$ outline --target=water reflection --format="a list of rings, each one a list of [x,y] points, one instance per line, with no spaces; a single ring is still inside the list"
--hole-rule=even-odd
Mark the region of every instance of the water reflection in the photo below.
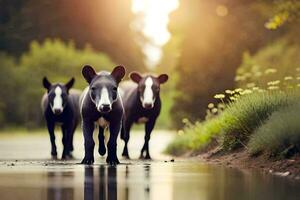
[[[102,165],[98,168],[98,172],[98,173],[93,171],[97,169],[97,168],[89,167],[85,167],[84,175],[84,199],[87,200],[93,200],[97,199],[102,200],[117,200],[117,171],[116,167],[106,167]]]
[[[29,171],[26,167],[12,168],[4,172],[0,172],[0,189],[1,199],[31,199],[29,200],[41,199],[56,200],[61,199],[65,200],[69,199],[102,200],[155,200],[159,199],[168,200],[179,200],[183,199],[196,200],[246,200],[250,199],[261,200],[276,199],[294,200],[299,199],[300,193],[300,183],[295,181],[290,180],[256,172],[242,171],[223,167],[206,165],[188,161],[171,163],[159,162],[140,162],[132,161],[132,163],[123,164],[116,167],[110,167],[105,164],[89,166],[76,165],[72,164],[60,166],[37,167],[33,170]]]
[[[74,199],[74,187],[61,187],[61,185],[56,183],[60,183],[63,182],[66,177],[70,177],[72,180],[74,177],[74,173],[72,172],[61,172],[51,171],[47,173],[47,179],[49,182],[49,186],[47,190],[47,199],[52,200],[70,199]]]

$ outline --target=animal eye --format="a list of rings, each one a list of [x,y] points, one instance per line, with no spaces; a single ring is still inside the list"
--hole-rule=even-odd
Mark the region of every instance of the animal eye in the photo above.
[[[114,91],[116,92],[117,91],[117,87],[114,87],[113,90]]]
[[[96,90],[96,87],[91,87],[92,92],[93,91]]]

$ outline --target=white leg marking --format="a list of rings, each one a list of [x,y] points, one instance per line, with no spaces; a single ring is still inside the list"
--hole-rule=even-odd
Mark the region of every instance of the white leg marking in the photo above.
[[[153,83],[153,81],[151,77],[148,77],[145,82],[145,88],[142,101],[143,106],[147,104],[151,104],[153,107],[154,102],[153,95],[152,87]]]
[[[62,95],[61,97],[62,91],[61,89],[58,85],[55,89],[55,98],[54,96],[52,111],[54,112],[56,110],[60,110],[62,113],[63,109],[63,104]]]

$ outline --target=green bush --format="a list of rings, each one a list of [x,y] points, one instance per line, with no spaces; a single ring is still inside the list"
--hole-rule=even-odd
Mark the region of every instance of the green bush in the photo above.
[[[20,90],[16,84],[17,75],[16,70],[16,63],[13,57],[7,55],[3,53],[0,53],[0,108],[0,128],[4,127],[7,122],[14,121],[19,122],[21,117],[19,113],[14,109],[19,108],[19,104],[18,99]]]
[[[216,116],[203,122],[196,122],[195,124],[187,123],[182,131],[180,131],[178,136],[167,147],[166,152],[177,155],[180,155],[189,151],[199,151],[209,146],[212,142],[217,141],[221,145],[222,149],[228,151],[242,146],[246,146],[252,133],[264,123],[272,114],[274,112],[294,104],[300,101],[300,94],[298,90],[293,90],[285,92],[277,90],[273,91],[256,92],[239,97],[236,101],[229,103],[226,107],[223,112]]]
[[[280,155],[285,156],[290,156],[296,152],[299,152],[300,148],[300,125],[299,121],[300,117],[300,104],[298,103],[279,110],[273,113],[268,120],[253,133],[250,138],[249,145],[249,149],[252,154],[256,154],[264,151],[274,156]]]
[[[289,82],[298,81],[296,76],[300,76],[300,55],[299,57],[300,48],[299,43],[293,41],[289,41],[287,37],[286,37],[270,44],[260,50],[255,54],[251,56],[250,54],[246,52],[243,57],[243,62],[237,70],[236,80],[239,87],[246,87],[248,83],[253,83],[257,86],[262,88],[266,88],[271,81],[281,80],[280,84],[284,86]],[[292,76],[293,80],[284,81],[284,77],[289,77]]]
[[[74,76],[76,79],[76,86],[82,88],[86,87],[86,83],[81,75],[81,69],[84,64],[89,64],[93,66],[98,70],[111,70],[116,64],[106,55],[104,53],[93,51],[88,44],[83,50],[76,49],[76,48],[73,42],[65,43],[58,39],[46,39],[43,43],[39,43],[36,41],[31,42],[30,46],[30,50],[22,55],[19,63],[20,69],[27,73],[26,75],[32,78],[37,76],[36,83],[40,84],[42,77],[46,75],[50,78],[51,81],[67,81],[70,77]]]
[[[287,92],[277,91],[273,91],[257,92],[247,95],[242,96],[238,100],[234,102],[229,104],[224,113],[227,113],[226,124],[224,127],[224,132],[223,141],[222,145],[225,150],[229,150],[245,145],[253,131],[261,125],[273,112],[290,105],[300,100],[300,96],[294,90]]]
[[[51,82],[60,82],[64,83],[72,77],[76,78],[75,88],[83,89],[87,84],[81,74],[81,69],[84,64],[91,64],[98,70],[111,70],[115,65],[108,56],[100,52],[93,51],[89,46],[82,50],[76,49],[74,43],[70,42],[67,44],[58,39],[47,39],[41,43],[34,41],[31,43],[29,51],[23,54],[17,63],[13,58],[3,54],[0,55],[0,67],[1,71],[0,76],[0,92],[1,96],[0,103],[0,126],[16,126],[37,127],[41,125],[43,120],[40,104],[41,98],[45,90],[42,85],[42,77],[47,76]]]
[[[205,148],[212,142],[222,133],[222,124],[223,120],[219,120],[224,116],[221,116],[216,118],[200,123],[202,122],[196,122],[195,124],[189,123],[186,119],[184,120],[185,126],[182,130],[178,131],[178,135],[167,147],[165,151],[167,153],[178,156],[190,151],[195,151],[200,150]]]

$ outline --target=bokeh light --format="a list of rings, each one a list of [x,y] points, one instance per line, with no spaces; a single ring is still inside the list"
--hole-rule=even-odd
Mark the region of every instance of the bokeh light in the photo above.
[[[145,63],[147,67],[152,68],[156,66],[159,62],[162,56],[162,46],[166,44],[170,38],[170,34],[168,30],[169,14],[176,9],[179,5],[179,0],[166,0],[162,1],[158,0],[132,0],[132,11],[136,17],[132,25],[133,29],[138,32],[141,32],[146,41],[137,41],[142,46],[143,52],[145,55]]]
[[[216,8],[216,14],[221,17],[224,17],[228,15],[228,10],[226,6],[222,5],[218,5]]]

